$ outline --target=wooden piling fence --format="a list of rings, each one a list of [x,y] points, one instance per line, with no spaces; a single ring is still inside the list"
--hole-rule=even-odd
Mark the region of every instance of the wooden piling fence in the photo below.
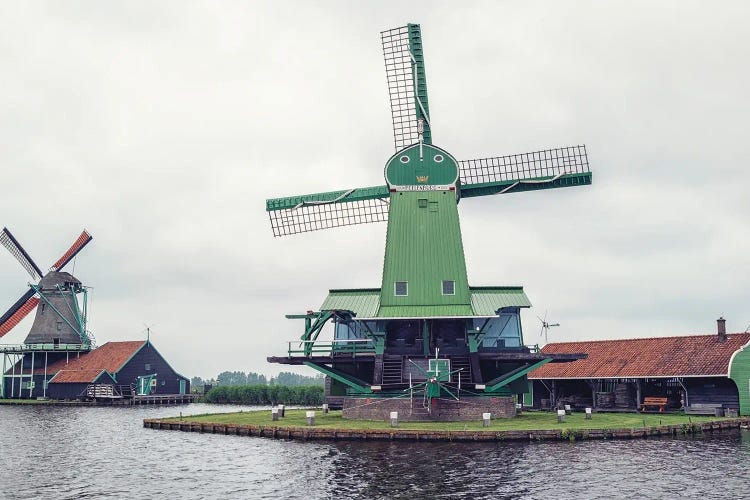
[[[608,439],[637,439],[719,432],[738,429],[742,426],[750,426],[750,416],[703,423],[665,425],[649,427],[610,429],[559,429],[537,430],[445,430],[375,429],[349,429],[240,424],[223,424],[154,419],[144,419],[143,424],[145,428],[153,429],[246,436],[265,437],[279,439],[326,440],[400,440],[423,441],[530,441]]]

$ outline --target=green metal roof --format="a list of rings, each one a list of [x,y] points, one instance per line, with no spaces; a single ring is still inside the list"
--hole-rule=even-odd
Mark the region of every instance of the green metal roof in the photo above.
[[[337,289],[329,290],[329,294],[320,308],[322,310],[348,310],[356,313],[356,317],[370,318],[376,316],[380,303],[380,289],[370,288],[372,289]]]
[[[487,317],[496,315],[498,309],[509,307],[531,307],[531,303],[521,287],[494,286],[496,287],[470,287],[471,299],[471,307],[467,305],[453,305],[449,304],[424,306],[416,305],[380,306],[380,288],[354,289],[332,289],[319,310],[348,310],[354,312],[358,318],[408,318],[431,317],[470,317],[474,316]]]
[[[474,315],[479,316],[490,316],[495,315],[498,309],[506,307],[531,307],[531,304],[522,287],[470,287],[471,297],[471,301]]]

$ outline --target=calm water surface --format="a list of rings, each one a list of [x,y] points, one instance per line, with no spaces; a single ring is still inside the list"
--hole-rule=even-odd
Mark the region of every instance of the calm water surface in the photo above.
[[[0,498],[133,498],[140,499],[187,498],[608,498],[750,498],[750,433],[744,432],[696,438],[512,444],[300,442],[143,429],[142,418],[239,410],[246,407],[195,404],[188,407],[68,408],[0,405]]]

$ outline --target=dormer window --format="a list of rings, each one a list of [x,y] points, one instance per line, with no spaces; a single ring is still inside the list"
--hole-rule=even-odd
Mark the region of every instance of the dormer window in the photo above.
[[[455,281],[453,280],[443,280],[442,283],[442,294],[445,295],[455,295]]]
[[[408,282],[406,281],[396,281],[394,284],[394,295],[397,296],[407,296],[408,294]]]

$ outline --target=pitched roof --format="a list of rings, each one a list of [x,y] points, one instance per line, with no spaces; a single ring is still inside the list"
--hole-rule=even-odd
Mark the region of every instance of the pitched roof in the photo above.
[[[726,342],[719,342],[717,334],[687,336],[558,343],[548,344],[542,349],[542,353],[586,353],[588,358],[568,363],[550,363],[531,372],[528,378],[537,379],[619,378],[683,377],[698,376],[727,376],[730,359],[734,353],[750,341],[750,333],[729,334]]]
[[[106,373],[106,370],[89,369],[84,370],[64,370],[58,371],[56,375],[48,383],[92,383],[98,379],[102,373]]]
[[[355,313],[358,318],[429,317],[475,317],[486,317],[495,316],[498,310],[505,307],[530,307],[531,304],[522,287],[496,286],[494,287],[470,287],[471,304],[459,305],[405,306],[381,306],[380,301],[381,290],[377,288],[359,289],[332,289],[319,310],[349,310]]]
[[[109,342],[86,354],[82,354],[77,358],[71,358],[68,362],[64,359],[49,364],[47,368],[47,373],[54,373],[61,370],[105,370],[111,373],[117,373],[129,358],[133,355],[145,344],[145,340],[134,341]],[[40,368],[35,368],[34,374],[44,374],[44,366]]]

